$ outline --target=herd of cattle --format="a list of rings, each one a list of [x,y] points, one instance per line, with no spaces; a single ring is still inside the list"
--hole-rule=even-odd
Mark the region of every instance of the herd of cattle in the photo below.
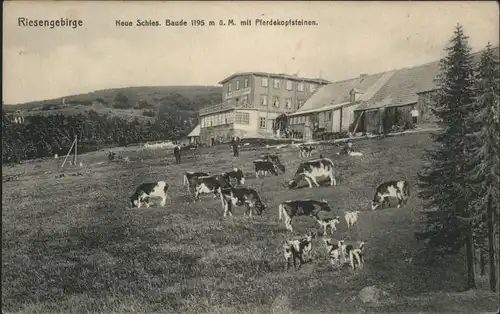
[[[292,221],[294,217],[303,216],[312,216],[323,230],[323,239],[331,265],[336,268],[349,264],[352,269],[362,268],[364,263],[363,252],[365,240],[353,241],[344,240],[336,241],[326,237],[329,227],[331,236],[337,230],[336,225],[340,223],[341,217],[337,215],[331,216],[333,212],[326,201],[322,200],[303,199],[284,201],[278,205],[278,219],[284,222],[286,229],[293,233]],[[213,199],[220,198],[224,215],[232,216],[233,206],[245,206],[245,213],[261,215],[267,209],[256,190],[245,186],[245,176],[241,169],[235,168],[231,171],[216,175],[204,172],[185,172],[183,179],[183,185],[187,187],[188,193],[194,196],[194,201],[200,201],[200,194],[213,194]],[[318,180],[327,178],[332,186],[337,185],[335,174],[334,164],[331,159],[321,156],[317,159],[308,160],[300,163],[294,175],[288,182],[287,188],[296,189],[304,180],[310,187],[319,186]],[[408,182],[403,180],[385,182],[377,186],[371,205],[372,211],[381,208],[392,198],[398,198],[398,209],[407,202],[410,193]],[[315,233],[311,232],[299,238],[286,240],[283,248],[287,270],[293,262],[295,269],[299,260],[298,268],[309,259]],[[169,186],[164,180],[153,183],[145,183],[140,185],[130,199],[132,207],[140,208],[143,202],[149,208],[149,199],[155,197],[161,197],[161,206],[165,206]],[[253,161],[256,179],[269,173],[276,176],[286,171],[285,167],[276,155],[266,154]],[[343,216],[349,230],[358,220],[359,211],[346,211]],[[310,157],[315,148],[310,145],[301,145],[300,150],[300,157]]]

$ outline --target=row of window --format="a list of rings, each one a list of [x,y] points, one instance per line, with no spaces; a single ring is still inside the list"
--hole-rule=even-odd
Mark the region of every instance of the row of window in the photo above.
[[[319,118],[319,120],[330,121],[332,121],[333,117],[333,112],[331,111],[324,111],[326,112],[321,112],[317,114],[317,118]],[[295,124],[301,124],[306,122],[308,117],[306,116],[295,116],[290,118],[290,124],[294,125]]]
[[[242,88],[246,88],[249,87],[249,79],[245,78],[244,81],[244,87]],[[235,90],[239,90],[240,88],[240,82],[238,79],[235,83]],[[230,83],[228,85],[228,92],[234,91],[233,90],[233,85],[234,84]]]
[[[273,78],[273,85],[275,89],[280,89],[281,81],[281,79],[279,79],[275,78],[274,80]],[[288,80],[286,80],[286,89],[290,91],[293,90],[293,86],[292,81]],[[261,82],[262,87],[268,87],[269,84],[267,76],[262,78],[262,84]],[[301,82],[297,84],[297,89],[300,93],[304,91],[304,82]],[[314,84],[310,83],[309,86],[309,92],[312,93],[316,90],[317,86]],[[235,90],[239,90],[240,88],[240,81],[238,80],[236,81],[235,82]],[[250,87],[249,86],[249,79],[245,78],[247,79],[244,79],[244,88]],[[233,90],[233,84],[229,82],[228,87],[228,92],[234,91]]]
[[[201,126],[202,128],[227,124],[232,124],[232,123],[249,125],[249,113],[239,112],[234,112],[230,111],[232,112],[221,113],[213,115],[209,115],[201,118]]]
[[[273,96],[273,97],[272,101],[270,105],[271,105],[278,108],[280,107],[280,97],[278,96]],[[261,95],[260,102],[261,106],[267,106],[268,104],[268,96],[266,95]],[[284,104],[285,108],[293,108],[292,98],[288,97],[290,98],[285,98],[285,100]],[[298,99],[296,100],[297,104],[297,108],[299,108],[304,104],[303,100]]]

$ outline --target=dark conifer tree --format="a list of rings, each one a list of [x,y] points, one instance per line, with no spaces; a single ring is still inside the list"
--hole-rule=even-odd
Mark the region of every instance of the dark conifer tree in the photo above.
[[[472,192],[467,183],[467,175],[469,165],[467,152],[470,144],[465,135],[469,132],[466,119],[474,96],[474,87],[473,64],[468,39],[464,34],[462,26],[457,25],[453,37],[445,49],[447,56],[440,61],[440,71],[436,81],[439,89],[436,93],[433,111],[444,127],[444,131],[434,136],[435,146],[425,151],[424,157],[426,163],[423,170],[419,175],[420,196],[425,200],[424,204],[425,208],[434,212],[428,214],[425,230],[420,236],[429,240],[429,244],[457,254],[459,250],[465,243],[466,248],[468,276],[468,288],[475,287],[473,255],[473,241],[471,224],[462,222],[458,217],[470,217],[469,202]]]

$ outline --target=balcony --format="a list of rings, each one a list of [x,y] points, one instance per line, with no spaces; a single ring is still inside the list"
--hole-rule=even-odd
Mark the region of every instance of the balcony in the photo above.
[[[247,102],[240,102],[236,103],[232,102],[232,103],[225,102],[220,104],[214,105],[200,109],[199,114],[201,116],[228,110],[235,109],[246,109],[253,108],[252,104]]]

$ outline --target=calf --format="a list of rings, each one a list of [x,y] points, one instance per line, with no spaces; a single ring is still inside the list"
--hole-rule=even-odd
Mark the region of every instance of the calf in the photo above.
[[[300,268],[304,264],[306,259],[309,259],[309,254],[312,249],[312,244],[313,234],[308,234],[300,239],[296,240],[287,240],[283,245],[284,252],[284,256],[286,261],[286,269],[287,271],[290,267],[293,259],[294,269]],[[299,262],[298,268],[296,261],[298,258]]]
[[[203,172],[186,172],[184,175],[183,181],[183,185],[188,187],[187,188],[188,193],[191,193],[191,189],[190,188],[193,182],[192,183],[193,178],[196,178],[204,176],[209,176],[209,173]]]
[[[354,269],[357,267],[362,268],[364,263],[363,256],[363,251],[365,244],[364,240],[358,241],[350,241],[342,240],[338,242],[338,246],[340,249],[341,255],[345,262],[349,263],[352,269]]]
[[[327,252],[330,262],[331,265],[336,268],[341,266],[341,260],[340,262],[341,253],[341,249],[338,244],[331,240],[332,239],[323,238],[324,244],[325,242]]]
[[[271,162],[272,161],[262,160],[255,160],[253,161],[255,168],[256,179],[257,178],[258,178],[260,173],[262,173],[265,175],[269,172],[276,176],[278,175],[276,165]]]
[[[345,212],[344,216],[347,226],[348,230],[356,223],[358,219],[359,211],[349,211]]]
[[[333,235],[333,232],[337,230],[336,227],[336,225],[340,223],[340,216],[338,216],[331,218],[321,218],[321,219],[316,216],[313,216],[313,217],[324,230],[323,234],[326,235],[327,233],[327,228],[330,227],[331,234]]]
[[[398,197],[398,203],[397,208],[399,208],[406,203],[410,195],[409,182],[402,180],[397,181],[388,181],[381,184],[377,187],[371,206],[372,210],[376,210],[377,208],[382,207],[383,209],[384,204],[389,201],[390,197]]]
[[[283,216],[286,229],[293,232],[293,228],[291,223],[293,218],[297,216],[314,216],[318,217],[319,212],[331,212],[331,209],[328,205],[326,201],[304,200],[290,200],[282,203],[278,206],[279,220],[282,220]]]
[[[311,145],[302,145],[300,146],[299,147],[299,157],[309,157],[311,156],[313,151],[316,149],[315,146]]]
[[[238,184],[243,185],[245,181],[244,175],[243,171],[237,168],[234,168],[232,171],[223,173],[222,175],[226,180],[227,181],[231,183],[231,180],[235,180]]]
[[[219,192],[219,188],[227,188],[231,187],[229,183],[223,176],[219,175],[214,175],[212,176],[204,176],[192,178],[192,182],[195,189],[194,200],[200,200],[199,195],[203,194],[214,193],[214,200]]]
[[[229,187],[227,188],[219,188],[218,192],[221,198],[222,205],[224,209],[224,218],[228,214],[232,217],[232,206],[239,206],[246,205],[245,216],[247,211],[249,211],[249,215],[251,218],[254,208],[257,214],[261,215],[266,208],[266,207],[262,202],[258,194],[254,189],[248,188],[239,187],[237,188]]]
[[[331,186],[337,184],[334,174],[334,164],[330,159],[326,158],[321,158],[319,159],[303,162],[299,165],[298,169],[294,177],[288,183],[289,190],[297,187],[299,182],[303,179],[306,180],[309,185],[309,188],[312,188],[312,183],[319,187],[317,180],[321,177],[329,177]]]
[[[155,183],[144,183],[138,186],[134,193],[130,199],[131,205],[132,207],[137,206],[137,208],[140,208],[143,201],[146,203],[146,207],[149,208],[149,198],[156,197],[161,197],[162,199],[160,206],[164,206],[167,198],[167,193],[169,186],[165,181],[159,181]]]
[[[280,170],[280,171],[284,173],[286,169],[284,165],[282,164],[277,155],[267,154],[263,154],[265,155],[261,155],[259,158],[263,160],[270,161],[277,167],[274,167]]]

